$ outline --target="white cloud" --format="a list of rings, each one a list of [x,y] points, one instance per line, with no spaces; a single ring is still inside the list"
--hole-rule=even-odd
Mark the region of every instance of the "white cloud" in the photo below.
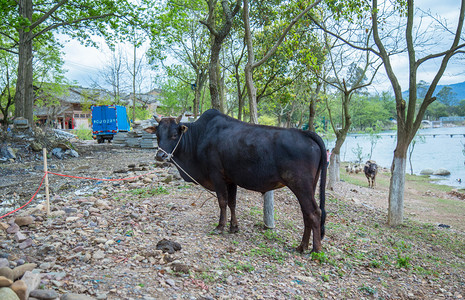
[[[103,66],[110,49],[105,45],[104,40],[98,37],[94,37],[94,41],[96,41],[99,49],[92,47],[83,45],[77,41],[69,38],[63,35],[59,35],[58,38],[60,42],[64,45],[63,49],[65,62],[64,67],[67,71],[66,76],[70,81],[77,81],[79,85],[90,86],[92,82],[91,77],[96,77],[98,72]]]

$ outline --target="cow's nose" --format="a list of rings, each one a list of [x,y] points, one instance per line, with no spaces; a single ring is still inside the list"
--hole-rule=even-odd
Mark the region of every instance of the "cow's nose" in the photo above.
[[[164,161],[166,160],[168,156],[165,152],[161,151],[158,151],[155,158],[156,158],[157,161]]]

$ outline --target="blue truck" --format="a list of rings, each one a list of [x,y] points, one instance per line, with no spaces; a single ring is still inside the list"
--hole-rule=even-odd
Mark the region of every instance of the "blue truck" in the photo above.
[[[98,143],[104,143],[105,140],[111,141],[116,134],[121,131],[130,131],[130,124],[127,113],[126,107],[117,105],[101,105],[97,106],[91,106],[92,118],[92,131],[94,139],[96,139]]]

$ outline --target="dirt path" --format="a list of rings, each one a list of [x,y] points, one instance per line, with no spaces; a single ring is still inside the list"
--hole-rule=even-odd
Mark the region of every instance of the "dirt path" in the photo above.
[[[452,226],[452,228],[465,232],[465,224],[464,220],[465,212],[465,194],[464,190],[458,191],[450,188],[432,184],[428,184],[428,180],[420,177],[407,175],[404,197],[404,216],[424,223],[441,224]],[[333,192],[338,197],[352,202],[370,207],[374,207],[387,212],[388,206],[390,172],[384,168],[377,176],[377,186],[373,189],[367,187],[367,181],[363,173],[353,174],[347,174],[341,173],[343,181],[337,183]]]

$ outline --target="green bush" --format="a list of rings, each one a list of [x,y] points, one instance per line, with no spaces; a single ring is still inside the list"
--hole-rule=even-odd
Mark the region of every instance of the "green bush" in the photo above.
[[[84,126],[80,126],[78,129],[74,129],[73,133],[81,140],[92,140],[92,130],[90,129],[84,128]]]

